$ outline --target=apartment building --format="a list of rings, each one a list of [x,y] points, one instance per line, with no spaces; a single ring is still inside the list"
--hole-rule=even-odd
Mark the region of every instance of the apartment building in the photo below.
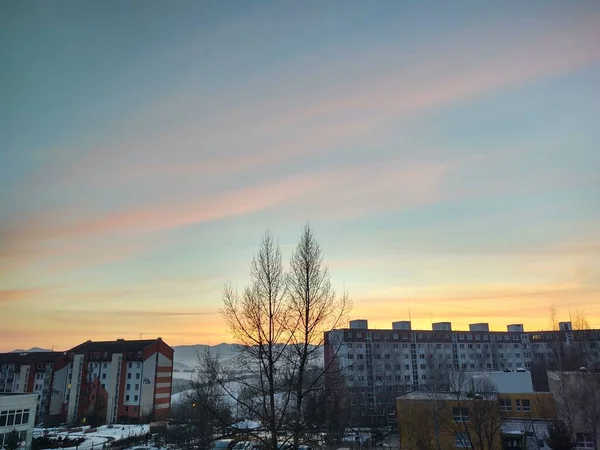
[[[15,352],[0,354],[0,394],[21,393],[32,393],[37,394],[37,406],[36,410],[37,414],[32,417],[37,422],[41,421],[48,412],[52,390],[52,377],[55,363],[63,356],[63,352]]]
[[[425,448],[486,448],[502,450],[546,449],[547,426],[556,418],[556,409],[553,396],[547,392],[541,393],[526,389],[521,380],[530,373],[526,372],[511,372],[489,377],[509,381],[500,388],[494,387],[493,391],[479,388],[490,385],[476,383],[468,390],[455,392],[415,391],[401,396],[397,399],[398,423],[402,448],[411,448],[418,443]],[[516,392],[511,392],[510,381],[512,377],[515,381]]]
[[[26,449],[30,448],[32,439],[33,430],[35,423],[36,409],[38,402],[38,398],[37,394],[0,393],[0,449],[9,447],[10,435],[16,431],[19,448]]]
[[[87,341],[65,352],[14,353],[0,354],[0,392],[28,392],[38,394],[38,422],[43,421],[47,426],[65,422],[76,423],[100,423],[135,422],[167,416],[170,410],[172,383],[173,349],[160,338],[148,340]]]
[[[75,423],[109,423],[146,420],[159,417],[166,417],[170,410],[170,400],[172,384],[173,349],[160,338],[152,340],[123,340],[94,342],[88,341],[75,347],[67,352],[55,367],[53,378],[54,389],[50,404],[49,417],[51,422],[64,421]]]
[[[521,324],[508,324],[506,332],[490,331],[488,323],[471,324],[468,331],[454,331],[450,322],[434,323],[431,330],[412,330],[410,321],[393,322],[391,329],[369,329],[367,320],[352,320],[348,328],[329,331],[325,336],[325,366],[335,368],[344,374],[349,393],[349,407],[352,425],[370,426],[377,425],[389,425],[395,422],[395,400],[397,396],[426,387],[430,390],[439,372],[510,371],[523,371],[529,369],[535,358],[551,358],[557,342],[564,346],[574,345],[584,340],[588,355],[597,364],[600,360],[600,330],[573,331],[570,322],[562,322],[557,332],[526,332]]]

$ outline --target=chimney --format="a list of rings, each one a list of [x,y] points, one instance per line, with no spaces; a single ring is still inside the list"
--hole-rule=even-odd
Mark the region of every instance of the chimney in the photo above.
[[[368,329],[368,320],[362,319],[356,319],[358,320],[353,320],[349,322],[350,329]]]
[[[432,323],[432,330],[435,331],[452,331],[451,324],[451,322],[440,322],[436,323]]]
[[[397,322],[392,322],[392,329],[395,330],[410,331],[411,329],[411,321],[395,321]]]
[[[487,323],[478,323],[474,324],[470,324],[469,327],[469,331],[474,332],[489,332],[489,324]]]

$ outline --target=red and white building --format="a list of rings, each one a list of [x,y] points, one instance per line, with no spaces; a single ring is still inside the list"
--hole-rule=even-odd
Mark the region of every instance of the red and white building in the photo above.
[[[42,420],[47,414],[50,402],[52,376],[54,368],[54,363],[64,354],[61,352],[15,352],[0,354],[0,394],[33,393],[37,394],[36,423]]]
[[[64,422],[81,423],[84,419],[88,423],[138,422],[169,416],[172,387],[172,374],[174,350],[161,339],[152,340],[123,340],[94,342],[88,341],[77,346],[66,352],[54,352],[32,359],[35,354],[0,354],[0,369],[6,367],[6,380],[11,380],[13,392],[40,392],[40,413],[47,425]],[[2,364],[5,359],[10,362]],[[24,382],[27,378],[26,388]]]

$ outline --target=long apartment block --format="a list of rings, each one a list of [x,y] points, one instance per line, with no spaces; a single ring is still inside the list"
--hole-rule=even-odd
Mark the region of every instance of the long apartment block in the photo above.
[[[98,423],[135,422],[168,416],[172,387],[173,349],[159,338],[150,340],[87,341],[65,352],[23,353],[10,353],[0,354],[0,392],[30,392],[38,394],[38,412],[37,421],[52,424],[64,422],[75,423]]]
[[[468,331],[453,330],[450,322],[433,323],[431,330],[413,330],[410,321],[393,322],[390,329],[370,329],[367,320],[352,320],[348,328],[332,330],[325,334],[325,367],[335,367],[343,374],[349,393],[349,409],[352,414],[352,423],[373,422],[372,416],[379,416],[378,423],[393,423],[395,415],[394,409],[396,396],[428,386],[432,381],[432,374],[447,370],[475,372],[488,371],[527,371],[536,358],[552,359],[557,346],[563,348],[577,345],[583,349],[589,365],[600,365],[600,330],[573,330],[570,322],[561,322],[557,331],[525,331],[522,324],[508,324],[506,331],[490,331],[488,323],[471,324]]]

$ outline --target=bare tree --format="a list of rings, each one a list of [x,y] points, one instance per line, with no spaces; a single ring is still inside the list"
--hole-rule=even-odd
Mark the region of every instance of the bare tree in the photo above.
[[[448,407],[453,409],[445,416],[454,419],[446,421],[454,433],[460,433],[464,445],[477,450],[493,450],[501,433],[501,427],[500,413],[497,402],[496,388],[488,378],[468,379],[466,373],[462,372],[455,375],[454,380],[458,389],[453,389],[453,402],[448,402]]]
[[[346,294],[337,295],[332,286],[330,272],[324,261],[322,250],[310,225],[306,223],[295,251],[291,257],[288,287],[290,313],[294,318],[295,325],[291,337],[291,361],[294,367],[294,413],[292,418],[293,440],[294,449],[298,447],[299,440],[306,426],[303,411],[307,397],[314,391],[330,368],[326,366],[320,361],[326,332],[336,328],[346,319],[351,307],[351,303]],[[326,401],[322,395],[319,400]]]
[[[198,365],[195,379],[191,381],[190,392],[184,396],[183,401],[178,406],[177,416],[195,426],[195,434],[200,447],[206,449],[210,447],[210,443],[219,430],[224,435],[224,429],[233,422],[232,399],[224,390],[221,384],[224,378],[222,365],[218,356],[213,356],[207,348],[202,355],[198,354]]]
[[[240,296],[231,286],[226,287],[223,294],[223,306],[221,313],[231,332],[238,343],[238,357],[236,362],[240,371],[252,374],[248,379],[238,381],[251,393],[249,401],[244,402],[243,406],[254,413],[268,431],[268,449],[277,450],[277,435],[286,422],[289,409],[291,389],[282,382],[287,369],[286,360],[289,344],[295,329],[294,318],[290,310],[286,286],[287,281],[282,262],[281,251],[272,234],[268,231],[264,236],[257,254],[252,260],[250,274],[250,283]],[[240,398],[228,390],[225,384],[221,382],[222,386],[240,403]]]
[[[598,443],[598,431],[600,427],[600,373],[589,372],[587,369],[573,377],[575,385],[574,392],[574,397],[578,421],[578,425],[584,430],[589,431],[594,447],[594,450],[598,450],[597,441]]]

